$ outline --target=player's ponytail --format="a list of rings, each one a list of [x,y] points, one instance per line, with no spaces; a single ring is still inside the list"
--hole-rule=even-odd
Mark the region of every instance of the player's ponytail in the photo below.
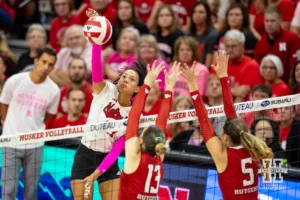
[[[273,153],[272,151],[267,145],[264,141],[257,137],[253,135],[248,132],[241,131],[241,143],[244,147],[246,150],[250,151],[253,156],[258,160],[260,160],[268,158],[273,158]]]
[[[252,154],[252,156],[258,160],[261,160],[265,158],[272,158],[273,154],[272,150],[268,147],[266,143],[257,137],[249,133],[249,132],[248,128],[246,124],[242,119],[238,118],[230,118],[226,120],[226,121],[223,128],[224,129],[224,133],[229,136],[230,141],[232,145],[236,146],[241,145]]]
[[[155,150],[157,155],[162,155],[168,152],[168,149],[163,143],[159,142],[161,143],[157,143],[155,147]]]
[[[164,132],[157,126],[153,125],[144,129],[142,138],[143,140],[143,142],[142,151],[147,153],[153,156],[165,154],[168,150],[166,146],[164,146],[165,142],[166,142],[166,138]]]

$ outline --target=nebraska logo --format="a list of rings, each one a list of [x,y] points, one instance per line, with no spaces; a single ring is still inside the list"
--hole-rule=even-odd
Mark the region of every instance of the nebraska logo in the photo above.
[[[111,101],[104,109],[103,112],[104,110],[105,115],[107,118],[111,118],[117,120],[123,119],[123,118],[120,113],[120,109],[118,107],[117,109],[113,108],[115,104],[114,105]]]
[[[187,200],[189,199],[189,195],[190,191],[189,189],[176,187],[175,190],[174,198],[172,198],[171,192],[169,187],[167,186],[160,185],[158,193],[159,200]]]
[[[103,112],[104,111],[106,118],[111,118],[116,120],[120,120],[123,119],[123,118],[120,112],[120,108],[113,108],[115,104],[111,102],[104,108]],[[110,135],[110,137],[112,137],[118,132],[114,132],[110,133],[106,133]]]

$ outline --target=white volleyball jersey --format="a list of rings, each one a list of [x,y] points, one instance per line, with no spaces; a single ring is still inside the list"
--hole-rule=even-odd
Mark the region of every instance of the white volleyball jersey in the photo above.
[[[87,124],[97,124],[103,122],[107,122],[115,120],[119,120],[128,118],[131,107],[123,107],[119,104],[118,99],[119,93],[116,86],[112,83],[106,82],[106,86],[103,89],[98,95],[94,95],[89,114]],[[125,131],[109,132],[99,132],[95,138],[90,138],[87,134],[91,132],[91,126],[85,126],[84,130],[84,134],[81,141],[86,147],[95,151],[102,152],[109,152],[117,139],[118,139],[125,134]],[[92,126],[93,132],[97,131],[97,126]]]

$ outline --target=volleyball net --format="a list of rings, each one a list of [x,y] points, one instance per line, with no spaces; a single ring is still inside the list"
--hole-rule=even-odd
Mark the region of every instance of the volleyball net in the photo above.
[[[89,130],[89,136],[90,140],[99,138],[99,134],[105,134],[108,132],[123,131],[126,129],[127,119],[107,122],[101,122],[97,124],[87,124],[83,126],[77,126],[4,136],[0,137],[1,154],[0,175],[2,179],[8,172],[1,170],[5,164],[7,168],[15,170],[15,175],[6,178],[18,180],[20,175],[20,181],[11,181],[9,187],[15,187],[17,195],[17,199],[23,199],[25,193],[24,188],[26,180],[23,177],[24,170],[17,167],[21,163],[3,163],[3,156],[10,156],[12,150],[17,149],[25,145],[37,145],[33,147],[39,147],[44,144],[41,148],[39,159],[32,161],[32,166],[37,166],[41,165],[41,171],[39,177],[39,183],[35,189],[38,194],[38,199],[64,199],[68,200],[73,198],[70,183],[70,177],[75,154],[83,134],[84,130]],[[197,128],[197,116],[195,110],[187,110],[185,111],[171,112],[169,117],[168,124],[175,124],[187,122],[191,127],[184,131],[190,134],[177,134],[169,144],[171,149],[167,154],[164,163],[164,167],[165,173],[159,189],[158,199],[165,200],[222,199],[221,193],[218,184],[217,173],[212,159],[203,142],[194,142],[190,139],[192,135]],[[294,131],[292,140],[294,144],[292,148],[282,140],[281,133],[277,133],[279,137],[272,135],[267,137],[272,140],[272,144],[278,143],[274,159],[266,161],[270,164],[271,170],[267,172],[271,176],[267,179],[264,171],[259,178],[259,185],[258,190],[260,199],[300,199],[300,185],[298,164],[300,155],[300,125],[296,119],[290,129],[280,128],[277,129],[281,131]],[[236,112],[247,121],[254,121],[257,112],[268,111],[268,117],[278,120],[277,116],[280,108],[290,109],[290,115],[286,114],[283,118],[294,117],[300,109],[300,95],[287,96],[240,103],[235,104]],[[222,126],[226,120],[223,106],[216,106],[212,107],[207,107],[208,115],[214,125],[217,135],[221,135],[222,131]],[[140,122],[140,129],[154,124],[157,116],[150,116],[141,117]],[[93,199],[101,199],[96,183],[95,185]],[[118,160],[119,168],[122,169],[124,164],[124,157],[120,156]],[[251,130],[257,135],[256,131],[261,132],[267,131],[268,127],[260,127],[255,130]],[[4,184],[2,180],[0,186],[1,197],[6,190],[3,190]],[[248,192],[246,191],[237,191],[237,193]],[[270,140],[265,140],[268,144]],[[254,119],[246,119],[250,117]],[[186,135],[189,135],[188,140]]]

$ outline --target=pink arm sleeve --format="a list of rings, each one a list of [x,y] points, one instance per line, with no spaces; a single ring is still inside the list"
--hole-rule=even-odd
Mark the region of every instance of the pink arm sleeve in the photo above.
[[[92,82],[97,83],[101,82],[105,79],[103,79],[103,74],[102,57],[102,45],[97,45],[93,44],[92,49]]]
[[[101,174],[102,174],[112,166],[114,162],[118,159],[119,155],[121,154],[125,147],[125,137],[123,136],[117,140],[111,150],[98,167],[97,169],[99,170]]]

